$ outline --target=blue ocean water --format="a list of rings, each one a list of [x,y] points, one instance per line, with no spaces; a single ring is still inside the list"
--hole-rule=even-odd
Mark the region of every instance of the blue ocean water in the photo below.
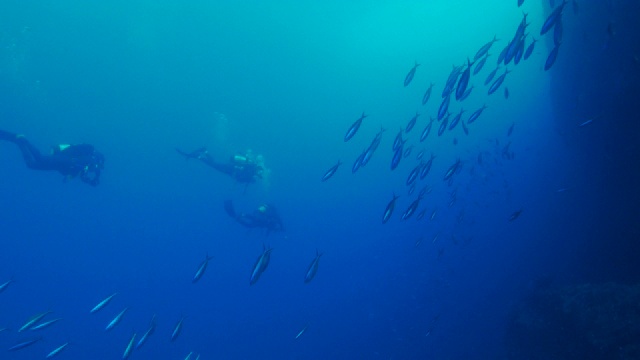
[[[131,358],[196,359],[316,359],[498,359],[519,358],[505,344],[514,310],[544,281],[560,285],[602,282],[637,283],[638,196],[638,117],[632,108],[638,93],[638,3],[631,1],[568,1],[561,16],[564,31],[556,63],[545,72],[545,63],[554,46],[554,30],[539,36],[541,26],[561,1],[500,1],[478,2],[441,0],[422,3],[412,1],[290,2],[243,1],[239,3],[122,1],[94,4],[71,1],[5,1],[0,8],[0,129],[21,134],[44,153],[55,144],[92,143],[107,159],[97,188],[52,172],[28,170],[15,144],[0,142],[0,283],[10,282],[0,294],[1,359],[39,359],[66,342],[70,343],[56,358],[120,359],[134,333],[139,340],[155,314],[157,329]],[[451,66],[463,66],[495,35],[485,67],[470,78],[471,93],[465,101],[450,100],[451,119],[463,108],[462,122],[486,104],[477,121],[438,134],[438,119],[424,142],[418,140],[430,117],[436,117]],[[175,149],[193,150],[204,146],[221,163],[238,153],[264,158],[264,178],[246,186],[194,159],[185,160]],[[537,39],[531,58],[510,65],[502,87],[490,96],[484,81],[523,20],[526,12],[526,45]],[[225,199],[244,213],[270,203],[278,209],[286,231],[268,233],[243,227],[224,211]],[[432,169],[410,195],[406,180],[423,150],[423,162],[434,156]],[[249,283],[252,268],[265,247],[273,247],[269,265],[255,285]],[[382,140],[368,164],[352,172],[353,163],[383,128]],[[63,319],[47,329],[17,331],[31,316],[48,311],[44,320]],[[410,153],[391,171],[393,141],[400,130]],[[305,285],[304,276],[317,251],[322,254],[316,277]],[[355,136],[345,143],[344,134],[363,111],[367,114]],[[193,275],[207,255],[213,256],[202,279],[192,284]],[[383,212],[395,194],[399,196],[389,222],[382,224]],[[403,221],[402,215],[424,189],[415,215]],[[107,332],[104,327],[126,307],[122,322]],[[103,310],[89,313],[99,301],[117,293]],[[4,351],[28,339],[40,339],[22,350]],[[341,160],[335,175],[322,183],[323,173]],[[402,80],[417,62],[414,79],[405,87]],[[420,115],[412,131],[402,131],[417,111]],[[184,317],[181,334],[171,342],[172,331]],[[448,169],[459,160],[451,180],[443,180]],[[423,94],[434,83],[430,99],[422,106]]]

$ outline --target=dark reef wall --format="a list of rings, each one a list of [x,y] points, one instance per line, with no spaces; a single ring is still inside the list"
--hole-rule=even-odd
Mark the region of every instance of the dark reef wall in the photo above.
[[[534,289],[531,295],[513,309],[504,339],[509,359],[640,359],[640,247],[640,1],[607,0],[599,1],[578,1],[579,11],[575,14],[571,0],[565,8],[565,34],[558,60],[552,69],[551,92],[556,128],[575,162],[568,171],[573,183],[567,186],[576,192],[574,207],[567,210],[569,216],[579,216],[578,224],[588,229],[587,236],[560,240],[577,254],[571,275],[562,277],[554,274]],[[550,286],[559,278],[580,285]],[[552,36],[547,36],[544,41],[551,41]]]
[[[585,218],[584,225],[590,225],[591,238],[580,240],[585,253],[581,260],[583,277],[589,281],[616,281],[634,283],[640,281],[640,263],[637,259],[640,251],[640,1],[625,0],[578,1],[578,12],[574,13],[573,0],[569,0],[564,11],[565,34],[558,61],[552,70],[552,96],[557,129],[566,141],[568,151],[575,151],[576,173],[572,174],[590,208],[590,218]],[[587,126],[578,126],[588,120],[593,120]],[[551,41],[552,36],[546,36],[545,41]]]
[[[549,360],[562,359],[640,359],[640,286],[630,286],[611,283],[596,285],[589,284],[559,288],[553,288],[542,286],[538,287],[529,298],[513,311],[507,330],[506,341],[509,359]]]

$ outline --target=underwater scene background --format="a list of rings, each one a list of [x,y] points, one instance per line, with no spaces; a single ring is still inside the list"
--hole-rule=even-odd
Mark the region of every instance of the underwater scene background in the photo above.
[[[0,130],[21,134],[45,155],[53,145],[89,143],[105,156],[104,169],[95,188],[55,172],[28,169],[16,144],[0,141],[0,359],[55,358],[64,359],[428,359],[640,359],[639,245],[640,223],[640,121],[637,110],[640,67],[640,3],[631,0],[509,1],[262,1],[218,2],[116,1],[102,2],[5,0],[0,6]],[[200,155],[180,156],[202,147],[215,162],[226,163],[238,155],[260,164],[262,177],[248,184],[206,165]],[[283,227],[249,226],[225,207],[225,202],[244,215],[275,208]],[[90,311],[114,293],[102,308]],[[105,329],[124,308],[123,316]]]

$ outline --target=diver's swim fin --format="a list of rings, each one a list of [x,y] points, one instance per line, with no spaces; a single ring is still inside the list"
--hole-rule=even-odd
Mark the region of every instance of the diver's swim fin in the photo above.
[[[225,200],[224,202],[224,206],[225,210],[230,217],[234,218],[238,217],[237,216],[233,207],[232,201],[230,200]]]
[[[187,153],[177,148],[174,149],[178,152],[178,153],[184,157],[185,157],[185,160],[187,160],[192,157],[193,156],[191,156]]]
[[[207,154],[207,150],[206,147],[201,147],[189,153],[183,151],[177,148],[174,149],[181,155],[184,156],[186,160],[190,159],[191,158],[196,159],[200,159]]]
[[[17,139],[17,135],[13,133],[7,132],[9,131],[0,130],[0,140],[3,140],[15,142]]]

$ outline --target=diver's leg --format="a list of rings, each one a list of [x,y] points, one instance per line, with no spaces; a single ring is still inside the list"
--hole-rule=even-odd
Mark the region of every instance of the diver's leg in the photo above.
[[[16,142],[17,136],[16,134],[7,131],[1,130],[0,131],[0,140],[3,140],[12,142]]]
[[[187,160],[191,158],[198,159],[206,155],[207,152],[206,147],[202,147],[190,152],[185,152],[178,148],[174,149]]]
[[[215,162],[212,157],[208,156],[206,157],[200,158],[201,161],[207,165],[215,169],[216,170],[228,175],[232,175],[234,169],[232,165],[219,163]]]
[[[187,159],[187,160],[192,157],[189,153],[185,152],[178,148],[175,148],[176,151],[181,155]]]
[[[50,170],[51,168],[48,160],[47,162],[47,157],[43,156],[38,149],[29,142],[23,137],[19,137],[15,142],[19,147],[26,165],[29,168],[37,170]]]
[[[226,212],[230,217],[235,218],[237,217],[237,215],[234,208],[231,200],[225,200],[224,203],[224,208]]]
[[[21,152],[25,162],[27,166],[31,168],[37,160],[36,161],[36,156],[40,155],[38,150],[33,147],[23,136],[17,136],[16,134],[2,130],[0,130],[0,140],[10,141],[16,144],[19,148]]]
[[[38,170],[57,170],[60,166],[54,157],[50,156],[43,156],[38,149],[34,146],[22,135],[17,135],[0,129],[0,140],[10,141],[16,144],[20,150],[25,163],[28,168]]]

